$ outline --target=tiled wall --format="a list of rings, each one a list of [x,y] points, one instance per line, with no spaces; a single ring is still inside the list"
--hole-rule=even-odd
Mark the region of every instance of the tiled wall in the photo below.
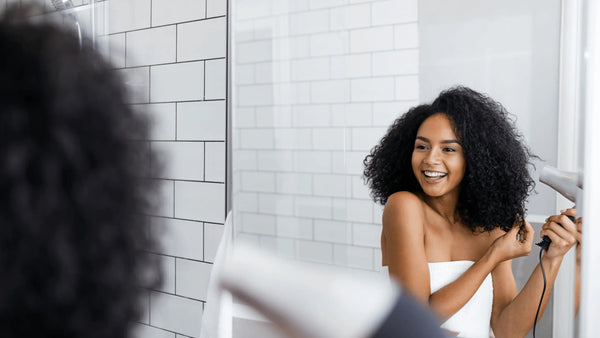
[[[227,0],[109,0],[108,15],[108,35],[100,38],[99,47],[108,54],[117,71],[123,75],[131,92],[130,103],[144,114],[149,114],[154,121],[154,128],[148,146],[162,154],[162,159],[150,159],[151,166],[163,165],[163,172],[158,178],[161,186],[160,207],[153,211],[149,227],[161,238],[162,249],[154,254],[159,255],[163,263],[165,278],[161,289],[148,291],[145,315],[136,332],[139,338],[168,337],[195,337],[199,335],[208,282],[217,245],[222,233],[225,213],[226,69],[227,41]]]
[[[373,203],[361,178],[363,168],[362,161],[395,118],[418,102],[418,65],[417,0],[366,1],[362,0],[235,0],[233,24],[235,61],[234,70],[235,76],[233,178],[235,223],[241,237],[284,255],[304,260],[367,270],[378,270],[381,264],[380,244],[381,208]]]
[[[145,314],[134,335],[141,338],[153,338],[198,337],[208,282],[217,245],[223,230],[225,207],[226,75],[227,0],[96,0],[95,17],[91,15],[90,0],[72,0],[73,8],[64,12],[75,14],[84,34],[98,33],[97,47],[109,57],[116,71],[122,74],[131,93],[130,103],[142,113],[150,115],[155,124],[147,145],[163,154],[163,159],[150,159],[150,165],[164,164],[163,175],[155,178],[161,182],[160,206],[150,218],[150,230],[161,237],[162,249],[152,254],[160,256],[164,270],[164,281],[160,290],[149,290],[144,306]],[[72,26],[70,19],[56,12],[51,0],[31,0],[39,5],[38,13],[53,17]],[[9,5],[25,3],[30,0],[0,0],[0,13]]]

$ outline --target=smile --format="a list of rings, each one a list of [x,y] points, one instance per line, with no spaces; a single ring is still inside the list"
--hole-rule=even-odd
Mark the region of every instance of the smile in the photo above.
[[[442,178],[448,175],[447,174],[447,173],[438,172],[432,171],[423,171],[423,174],[428,178]]]

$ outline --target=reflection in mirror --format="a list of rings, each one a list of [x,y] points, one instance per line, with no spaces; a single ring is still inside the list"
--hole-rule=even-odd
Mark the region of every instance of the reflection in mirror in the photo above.
[[[562,140],[558,132],[559,111],[558,107],[560,46],[561,2],[556,0],[485,2],[463,0],[458,4],[437,0],[360,2],[258,1],[232,0],[233,100],[233,203],[235,239],[249,242],[288,258],[346,268],[358,273],[382,273],[381,234],[382,208],[372,201],[362,177],[363,160],[395,120],[420,102],[430,102],[444,89],[461,83],[502,103],[515,119],[516,126],[530,150],[540,157],[530,173],[536,183],[542,165],[562,166],[565,150],[557,146]],[[546,218],[564,207],[550,188],[537,183],[524,208],[537,240]],[[538,256],[533,254],[514,259],[512,267],[517,290],[522,290],[538,262]],[[538,337],[552,337],[552,302],[552,298],[535,332]]]

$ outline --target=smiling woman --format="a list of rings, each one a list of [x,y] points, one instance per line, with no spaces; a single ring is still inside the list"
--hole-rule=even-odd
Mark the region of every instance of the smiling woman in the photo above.
[[[412,166],[415,176],[426,195],[431,196],[440,197],[450,194],[458,196],[459,185],[463,178],[466,164],[464,155],[459,141],[454,133],[451,121],[446,115],[441,113],[432,116],[425,120],[418,130],[415,142],[415,148],[412,155]]]
[[[442,327],[452,334],[464,337],[486,337],[491,334],[500,337],[524,336],[532,327],[544,280],[538,264],[524,288],[518,293],[512,269],[512,258],[529,255],[535,234],[529,222],[524,219],[526,199],[534,183],[527,170],[532,156],[526,147],[503,106],[486,96],[465,87],[455,87],[441,93],[432,104],[415,107],[395,121],[381,141],[365,159],[365,175],[375,200],[385,205],[382,222],[383,226],[381,242],[383,266],[388,266],[390,276],[397,280],[418,299],[429,305],[442,321]],[[566,250],[555,247],[545,253],[543,260],[550,289]],[[563,224],[565,231],[561,235],[569,248],[576,243],[567,239],[577,237],[574,224]],[[541,304],[542,313],[549,299],[546,293]]]

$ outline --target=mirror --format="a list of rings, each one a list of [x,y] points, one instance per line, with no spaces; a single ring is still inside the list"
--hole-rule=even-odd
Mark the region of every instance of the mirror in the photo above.
[[[487,94],[504,105],[514,117],[527,145],[541,160],[534,162],[538,171],[544,165],[578,167],[580,155],[565,158],[574,149],[563,146],[572,134],[558,129],[568,120],[578,121],[574,113],[559,109],[561,87],[561,21],[562,1],[556,0],[479,2],[474,0],[450,2],[440,0],[359,2],[337,1],[260,1],[232,0],[233,142],[233,205],[235,237],[289,258],[345,268],[360,273],[381,273],[380,241],[382,208],[371,200],[362,178],[363,160],[394,120],[414,105],[431,101],[442,90],[460,83]],[[527,217],[538,235],[545,218],[568,206],[553,190],[537,182],[538,172],[532,170],[537,187],[527,203]],[[520,291],[538,262],[535,247],[530,256],[513,260],[513,272]],[[552,299],[536,329],[539,337],[553,337],[553,309]]]

